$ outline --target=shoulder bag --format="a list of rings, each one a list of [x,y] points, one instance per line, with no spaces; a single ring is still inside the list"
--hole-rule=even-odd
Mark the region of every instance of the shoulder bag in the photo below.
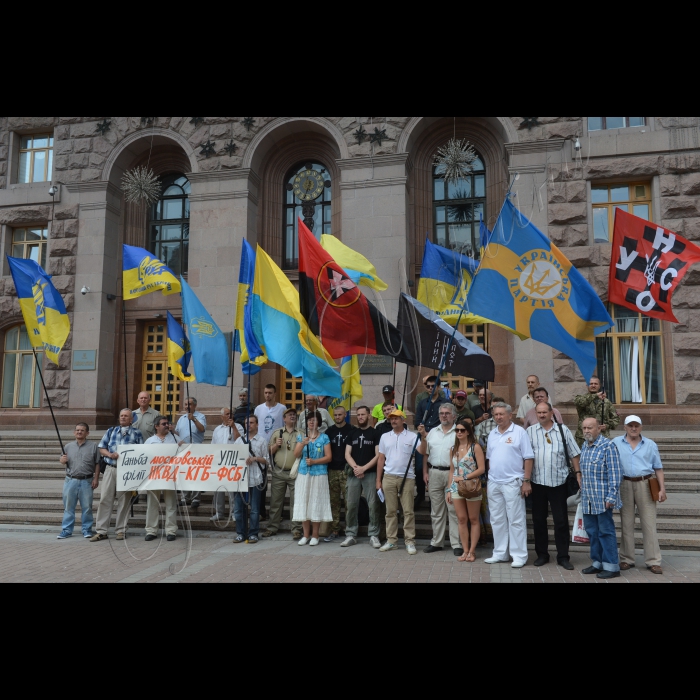
[[[476,479],[468,479],[463,481],[458,484],[458,492],[460,497],[469,500],[479,498],[482,494],[482,483],[480,478]],[[470,452],[475,459],[475,450],[473,445]]]
[[[563,428],[563,424],[557,422],[561,435],[563,443],[566,461],[569,471],[569,475],[566,482],[568,495],[569,498],[575,496],[580,492],[580,488],[577,476],[574,471],[565,434]]]

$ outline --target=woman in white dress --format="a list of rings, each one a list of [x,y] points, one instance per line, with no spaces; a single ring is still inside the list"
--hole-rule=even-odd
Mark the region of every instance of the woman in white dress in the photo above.
[[[306,419],[308,430],[308,437],[299,436],[295,454],[296,458],[301,460],[295,490],[295,505],[293,517],[294,521],[303,523],[304,538],[299,542],[299,546],[318,546],[320,542],[320,523],[333,523],[328,476],[328,465],[332,460],[332,450],[329,438],[318,430],[323,420],[320,412],[307,412]]]

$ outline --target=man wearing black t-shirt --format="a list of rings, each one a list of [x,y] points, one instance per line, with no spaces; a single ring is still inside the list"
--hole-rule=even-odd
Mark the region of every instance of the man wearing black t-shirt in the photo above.
[[[347,413],[343,406],[334,410],[334,425],[328,429],[326,433],[331,443],[333,458],[328,467],[328,474],[333,520],[330,536],[325,539],[325,543],[334,543],[340,536],[340,523],[342,503],[342,497],[346,492],[347,487],[346,466],[346,441],[353,429],[346,421]]]
[[[375,428],[371,427],[371,408],[363,406],[357,409],[358,429],[354,429],[346,440],[347,486],[346,540],[341,546],[345,548],[356,546],[359,527],[358,517],[360,500],[363,494],[368,502],[370,514],[369,536],[372,547],[376,549],[382,548],[379,539],[382,518],[381,507],[376,488],[376,476],[379,453],[379,437]]]

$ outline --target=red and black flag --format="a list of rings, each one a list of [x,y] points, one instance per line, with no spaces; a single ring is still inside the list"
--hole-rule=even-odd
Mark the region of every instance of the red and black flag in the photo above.
[[[616,213],[613,249],[610,274],[610,302],[633,310],[650,317],[677,323],[672,307],[672,296],[693,264],[700,262],[700,248],[669,230],[618,209]]]
[[[299,256],[301,313],[307,321],[312,332],[318,336],[333,359],[340,359],[350,356],[378,355],[394,357],[398,362],[414,366],[413,354],[405,347],[400,334],[364,295],[358,287],[320,244],[303,222],[299,219]]]

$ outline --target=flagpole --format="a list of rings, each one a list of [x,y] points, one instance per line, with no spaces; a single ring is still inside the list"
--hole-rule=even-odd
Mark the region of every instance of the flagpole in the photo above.
[[[45,383],[43,375],[37,355],[36,350],[32,348],[37,368],[44,390],[46,400],[50,410],[60,445],[61,445],[62,454],[65,455],[65,448],[60,433],[53,408]]]
[[[125,387],[126,397],[126,401],[125,405],[130,406],[131,404],[129,395],[128,382],[128,368],[127,351],[126,328],[126,322],[125,299],[122,298],[122,311],[123,333],[124,353]]]
[[[231,353],[232,357],[231,364],[231,382],[230,405],[230,410],[231,412],[230,417],[233,422],[234,415],[234,378],[235,368],[235,351],[236,343],[235,341],[238,331],[234,331],[232,338],[232,342]],[[233,423],[230,429],[230,438],[234,437],[233,436]]]
[[[429,398],[429,402],[422,421],[420,425],[424,425],[428,417],[433,400],[436,391],[439,391],[441,376],[445,370],[447,359],[449,354],[468,304],[468,295],[467,295],[456,324],[454,332],[450,339],[445,353],[442,359],[438,374],[436,383],[432,393]],[[409,462],[399,494],[400,498],[402,496],[419,444],[422,436],[418,435],[411,458]],[[500,220],[503,211],[516,181],[516,176],[514,176],[506,196],[497,221]],[[483,257],[480,263],[479,268],[475,274],[475,278],[478,273],[483,262]]]
[[[190,436],[190,445],[193,445],[193,437],[192,424],[192,420],[189,420],[190,404],[189,382],[185,381],[186,389],[187,406],[186,408],[188,417]]]

